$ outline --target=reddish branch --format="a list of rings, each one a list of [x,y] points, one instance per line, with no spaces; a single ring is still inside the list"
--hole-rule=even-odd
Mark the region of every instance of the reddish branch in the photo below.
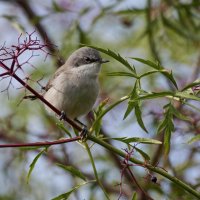
[[[139,184],[130,168],[132,166],[137,166],[133,164],[128,163],[130,162],[129,161],[134,151],[134,148],[132,148],[129,152],[126,148],[125,150],[127,154],[126,155],[126,156],[122,162],[122,165],[123,167],[121,171],[121,175],[120,190],[120,194],[118,198],[118,200],[120,199],[123,194],[122,193],[122,183],[124,174],[126,170],[128,171],[131,176],[132,180],[136,185],[139,191],[144,195],[146,199],[151,200],[153,200],[142,188]],[[143,167],[145,167],[144,165]]]
[[[16,0],[16,4],[17,2],[18,4],[24,12],[26,16],[27,16],[30,21],[36,28],[40,35],[43,39],[45,41],[47,41],[47,43],[52,43],[51,40],[51,38],[47,35],[45,30],[40,21],[41,20],[37,20],[38,16],[31,7],[29,1],[20,0]],[[56,49],[51,47],[53,46],[47,46],[48,49],[51,54],[56,54],[58,53],[54,50]],[[58,67],[62,65],[63,64],[63,60],[60,56],[56,61]],[[33,23],[34,22],[36,23]]]
[[[73,142],[81,139],[81,136],[76,136],[78,137],[71,138],[61,139],[49,142],[49,141],[42,142],[28,143],[23,143],[7,144],[0,144],[0,148],[18,147],[32,147],[41,146],[41,147],[45,146],[56,145],[66,143]]]
[[[31,87],[21,78],[17,75],[17,71],[19,70],[23,71],[23,68],[27,63],[33,56],[35,51],[41,51],[45,53],[47,58],[49,53],[46,50],[47,47],[53,45],[46,42],[43,45],[40,40],[36,38],[33,38],[33,34],[36,32],[33,32],[30,34],[27,33],[27,37],[22,42],[21,35],[19,36],[17,45],[12,45],[11,48],[7,48],[4,44],[0,49],[0,67],[5,70],[0,75],[0,77],[6,78],[10,77],[16,79],[22,86],[28,90],[33,94],[45,104],[54,111],[57,115],[61,116],[61,111],[59,110],[42,97],[44,96],[41,95]],[[21,63],[19,61],[19,57],[26,52],[31,52],[32,56],[28,59],[28,61]],[[81,127],[77,125],[74,121],[66,117],[63,119],[79,131],[83,130],[82,129]],[[6,90],[8,90],[10,85],[12,84],[11,80]]]

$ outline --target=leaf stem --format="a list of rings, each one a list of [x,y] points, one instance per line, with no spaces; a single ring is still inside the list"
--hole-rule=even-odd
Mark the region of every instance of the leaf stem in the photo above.
[[[110,199],[101,182],[98,176],[98,175],[95,164],[92,154],[89,147],[87,143],[85,141],[84,145],[86,149],[90,159],[93,169],[95,177],[97,182],[101,188],[107,199],[110,200]]]

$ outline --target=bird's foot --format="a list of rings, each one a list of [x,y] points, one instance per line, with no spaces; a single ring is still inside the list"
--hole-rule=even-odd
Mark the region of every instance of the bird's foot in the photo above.
[[[84,143],[87,139],[88,135],[88,131],[87,126],[83,125],[82,131],[80,133],[82,143],[83,141]]]
[[[63,111],[61,111],[61,116],[60,114],[59,119],[60,121],[66,118],[66,113]]]
[[[80,125],[82,126],[82,129],[80,133],[81,139],[82,142],[87,140],[88,135],[88,131],[87,126],[76,118],[74,120]]]

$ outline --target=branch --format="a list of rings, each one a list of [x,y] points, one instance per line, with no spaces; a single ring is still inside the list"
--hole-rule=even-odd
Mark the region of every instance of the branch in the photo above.
[[[195,190],[189,185],[183,182],[177,178],[173,176],[168,173],[163,169],[158,167],[156,167],[150,164],[148,164],[137,159],[133,157],[131,157],[129,161],[140,166],[150,170],[163,176],[170,180],[181,188],[188,192],[194,196],[200,198],[200,193]],[[126,158],[126,153],[116,148],[111,145],[110,145],[102,140],[96,137],[90,135],[89,134],[88,139],[102,146],[110,151],[111,151],[124,158]]]
[[[32,24],[35,19],[38,19],[38,15],[34,12],[29,4],[29,1],[20,0],[16,0],[16,4],[17,2],[20,7],[21,7],[31,23]],[[36,21],[38,22],[34,24],[40,34],[41,38],[42,36],[43,41],[47,41],[46,42],[51,44],[53,43],[49,36],[47,34],[45,30],[44,25],[43,27],[39,21]],[[48,47],[49,52],[53,55],[56,55],[57,53],[55,49],[56,48]],[[63,60],[62,58],[58,58],[57,61],[57,66],[61,66],[63,64]]]
[[[0,148],[5,148],[20,147],[37,147],[35,146],[39,147],[37,146],[41,147],[55,145],[66,143],[72,142],[76,141],[81,140],[81,136],[76,136],[78,137],[71,138],[61,139],[49,142],[49,141],[42,142],[28,143],[23,143],[7,144],[0,144]]]
[[[53,46],[51,43],[47,43],[47,42],[43,44],[36,38],[32,38],[35,31],[29,34],[28,32],[26,38],[21,43],[21,34],[18,38],[18,43],[16,46],[12,44],[11,48],[7,48],[3,45],[0,49],[0,60],[0,67],[4,69],[5,71],[4,73],[0,74],[0,77],[6,78],[9,77],[16,79],[23,87],[27,89],[45,104],[51,109],[58,115],[60,116],[61,115],[61,111],[60,111],[45,99],[37,92],[19,77],[16,73],[19,69],[23,71],[23,68],[26,63],[27,65],[27,61],[19,63],[18,58],[24,53],[28,51],[31,51],[33,56],[33,51],[41,51],[45,52],[47,57],[49,53],[45,51],[45,48]],[[74,121],[64,116],[64,120],[70,124],[72,126],[79,131],[83,130],[82,129],[81,127],[77,125]],[[10,85],[12,84],[10,80],[8,87],[5,89],[8,90]],[[9,60],[11,64],[4,64]],[[32,55],[28,60],[29,61],[32,57]]]

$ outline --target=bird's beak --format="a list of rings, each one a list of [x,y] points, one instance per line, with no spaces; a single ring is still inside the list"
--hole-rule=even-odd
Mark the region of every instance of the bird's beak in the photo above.
[[[100,62],[101,64],[109,62],[109,60],[104,60],[103,58]]]

